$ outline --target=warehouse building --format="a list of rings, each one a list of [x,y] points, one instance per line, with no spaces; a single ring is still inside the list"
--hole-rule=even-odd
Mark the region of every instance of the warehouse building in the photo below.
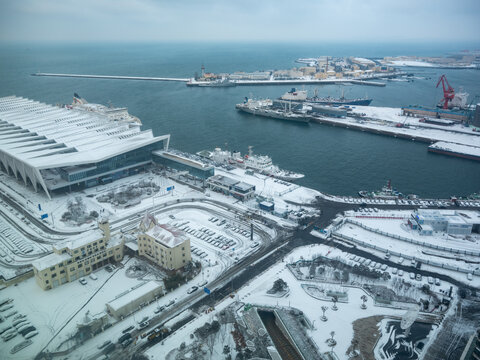
[[[98,225],[98,229],[88,231],[53,245],[53,253],[42,258],[35,260],[32,264],[36,281],[39,286],[44,290],[48,290],[78,279],[107,264],[121,261],[123,257],[123,253],[124,241],[120,234],[110,235],[110,226],[108,220],[102,219]]]
[[[117,319],[121,319],[137,310],[141,307],[151,302],[163,294],[163,289],[161,285],[154,281],[148,281],[139,284],[118,295],[112,300],[106,304],[107,310],[109,314]]]
[[[154,137],[151,130],[141,131],[137,123],[131,124],[124,121],[114,121],[106,115],[91,111],[77,111],[73,109],[56,107],[20,97],[10,96],[0,98],[0,170],[23,181],[26,186],[32,186],[35,191],[42,189],[50,199],[52,191],[69,191],[102,184],[137,173],[152,162],[152,151],[168,148],[170,135]]]

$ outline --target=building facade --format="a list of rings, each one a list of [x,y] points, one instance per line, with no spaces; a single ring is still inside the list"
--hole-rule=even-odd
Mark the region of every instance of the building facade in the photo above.
[[[140,225],[140,231],[137,239],[138,243],[138,254],[144,257],[167,270],[176,270],[181,268],[191,262],[191,257],[190,240],[181,230],[166,224],[159,224],[153,215],[146,213]]]
[[[109,263],[117,262],[123,260],[123,250],[124,242],[120,234],[111,235],[109,223],[105,220],[101,220],[98,225],[98,229],[89,231],[53,245],[53,253],[35,261],[32,263],[35,277],[37,284],[44,290],[49,290],[69,282],[74,281]]]

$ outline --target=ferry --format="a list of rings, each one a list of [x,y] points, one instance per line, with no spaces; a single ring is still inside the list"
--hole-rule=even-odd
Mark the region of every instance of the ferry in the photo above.
[[[294,181],[303,178],[304,174],[297,173],[290,171],[281,169],[272,163],[272,159],[266,155],[253,155],[253,146],[248,146],[248,154],[243,156],[240,152],[236,151],[231,152],[220,148],[219,147],[215,148],[213,152],[205,151],[198,152],[197,155],[205,157],[211,160],[217,165],[228,165],[240,168],[249,169],[261,174],[287,181]]]
[[[73,100],[72,104],[66,105],[60,105],[60,107],[68,109],[73,111],[95,113],[101,116],[106,118],[111,121],[117,123],[122,123],[126,124],[130,128],[136,127],[140,128],[142,124],[139,118],[128,113],[128,109],[125,107],[120,108],[114,107],[110,104],[108,107],[102,104],[88,103],[86,100],[76,93],[74,93]]]

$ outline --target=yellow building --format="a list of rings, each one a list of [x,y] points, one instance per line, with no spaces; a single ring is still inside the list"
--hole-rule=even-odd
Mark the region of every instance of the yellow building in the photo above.
[[[147,213],[140,224],[140,231],[138,237],[138,253],[143,256],[162,267],[168,270],[175,270],[183,267],[191,261],[190,240],[181,230],[166,224],[159,224],[153,215]]]
[[[98,229],[88,231],[73,237],[67,240],[59,242],[53,246],[53,253],[35,261],[32,264],[37,284],[44,290],[51,289],[69,282],[74,281],[109,263],[120,261],[123,257],[123,251],[124,241],[120,234],[110,235],[110,226],[108,220],[101,220],[98,225]]]

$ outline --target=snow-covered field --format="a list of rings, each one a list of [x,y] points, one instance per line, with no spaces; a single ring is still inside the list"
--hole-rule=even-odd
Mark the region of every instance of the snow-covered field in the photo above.
[[[413,257],[422,263],[422,267],[431,271],[451,276],[458,280],[474,286],[480,286],[480,276],[475,276],[469,281],[465,272],[460,272],[444,268],[435,264],[443,264],[464,269],[473,272],[478,270],[480,265],[476,257],[468,255],[457,255],[457,251],[474,251],[480,247],[480,237],[476,234],[471,234],[467,240],[464,236],[451,236],[444,233],[435,233],[431,236],[424,236],[406,226],[406,222],[411,212],[407,211],[381,212],[374,214],[379,218],[365,217],[359,212],[348,212],[346,220],[351,219],[353,223],[347,220],[342,226],[335,230],[335,233],[349,237],[370,245],[369,247],[363,247],[370,252],[382,257],[388,252],[396,254],[400,253],[407,258]],[[425,246],[415,244],[395,238],[395,236],[425,242]],[[436,246],[453,249],[450,251],[435,250]],[[364,225],[369,229],[365,229],[354,222]],[[384,233],[382,234],[369,230],[374,229]],[[431,265],[424,264],[429,261],[433,264]],[[384,214],[385,218],[380,218]],[[375,250],[371,248],[375,246]],[[356,244],[361,247],[361,244]]]
[[[302,284],[308,284],[325,286],[325,283],[320,283],[313,281],[298,281],[287,268],[285,262],[279,262],[251,281],[236,294],[235,299],[229,299],[224,301],[216,308],[214,312],[207,315],[202,315],[168,338],[161,344],[156,345],[148,350],[147,354],[153,359],[163,359],[162,355],[178,347],[183,340],[188,344],[193,341],[187,336],[195,331],[194,330],[213,318],[228,305],[236,301],[240,301],[239,308],[243,304],[250,304],[262,307],[269,307],[296,308],[302,310],[315,329],[307,331],[322,353],[331,349],[325,342],[330,336],[330,331],[335,331],[337,344],[334,352],[342,359],[346,358],[344,354],[351,343],[353,336],[352,322],[358,319],[376,315],[380,315],[401,317],[413,306],[405,303],[403,308],[380,307],[373,304],[373,299],[363,290],[357,287],[348,287],[348,302],[338,302],[338,311],[331,310],[332,302],[315,298],[311,296],[302,288]],[[321,245],[314,245],[296,249],[285,257],[290,262],[294,262],[300,259],[310,259],[314,256],[322,255],[334,258],[341,258],[348,262],[348,255],[337,249]],[[279,278],[283,279],[289,286],[289,294],[285,297],[273,297],[265,292],[274,285],[272,283]],[[320,320],[321,315],[320,306],[328,306],[326,313],[328,320],[324,322]],[[362,301],[360,296],[367,295],[367,309],[361,309]],[[339,290],[344,287],[333,284],[326,284],[330,290]],[[449,284],[444,284],[445,288]]]

